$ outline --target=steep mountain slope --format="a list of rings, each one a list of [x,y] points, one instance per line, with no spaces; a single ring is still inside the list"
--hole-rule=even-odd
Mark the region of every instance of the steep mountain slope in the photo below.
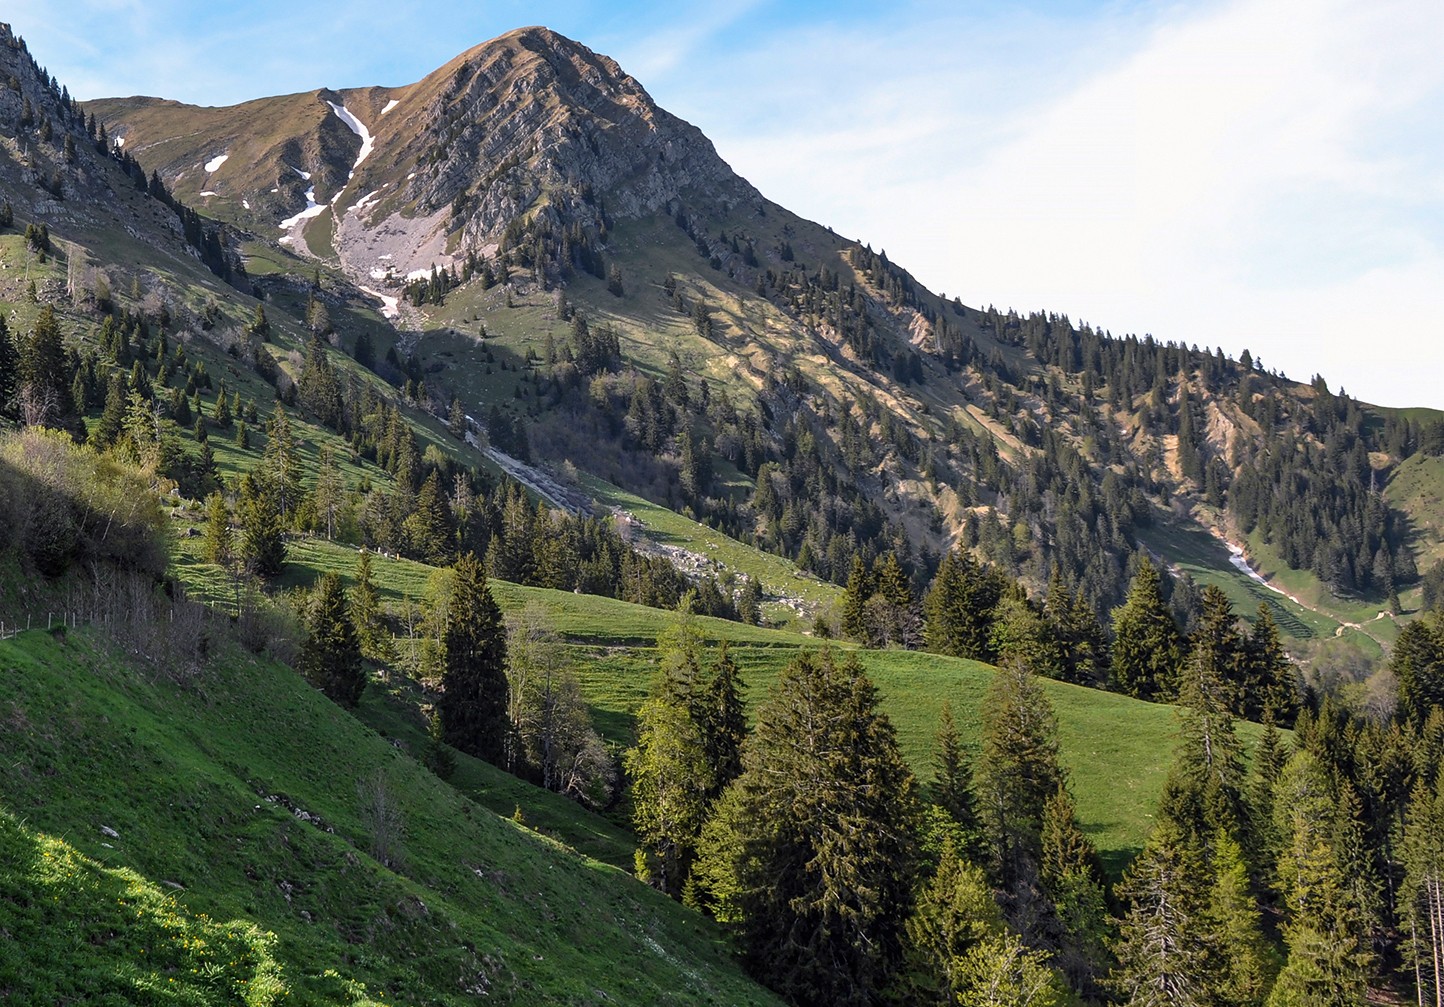
[[[258,245],[278,242],[381,296],[399,299],[396,325],[438,413],[454,398],[483,422],[496,445],[604,477],[842,583],[854,559],[898,551],[921,586],[940,552],[962,542],[1041,589],[1056,572],[1104,612],[1120,599],[1145,537],[1166,562],[1186,565],[1199,553],[1173,544],[1198,530],[1245,549],[1262,550],[1280,536],[1284,564],[1317,585],[1315,609],[1341,631],[1391,639],[1358,616],[1414,604],[1409,589],[1429,548],[1404,510],[1417,495],[1379,496],[1395,466],[1417,451],[1428,416],[1375,415],[1317,382],[1303,386],[1213,351],[1112,335],[1056,315],[973,309],[925,290],[883,254],[788,213],[734,174],[698,130],[666,113],[613,61],[542,28],[525,28],[474,48],[410,87],[299,94],[211,110],[140,98],[91,102],[87,108],[181,193],[194,186],[210,212],[251,229]],[[1260,486],[1311,509],[1308,527],[1280,525]],[[1266,599],[1286,627],[1306,623],[1302,604],[1273,592]],[[1239,592],[1250,591],[1245,573],[1216,558],[1209,568]],[[1249,499],[1235,501],[1231,485],[1241,478]],[[1309,460],[1328,449],[1329,467]]]
[[[705,921],[632,879],[478,807],[309,687],[289,669],[228,651],[190,682],[178,685],[92,632],[50,635],[39,631],[0,643],[5,709],[0,735],[7,756],[0,770],[0,916],[8,936],[0,952],[0,990],[30,1003],[113,997],[125,1003],[467,1004],[481,997],[508,1003],[775,1004],[775,998],[745,978]]]

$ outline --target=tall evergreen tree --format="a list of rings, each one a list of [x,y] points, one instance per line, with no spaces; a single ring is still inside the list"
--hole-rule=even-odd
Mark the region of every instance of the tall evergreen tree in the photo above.
[[[355,586],[352,592],[351,609],[361,651],[364,657],[377,662],[389,661],[394,656],[390,636],[383,620],[379,596],[373,577],[373,567],[369,550],[362,550],[358,558],[355,570]]]
[[[508,685],[506,675],[506,640],[501,613],[489,589],[484,571],[474,554],[468,553],[455,563],[443,647],[442,696],[439,707],[445,741],[454,748],[499,765],[505,756],[507,727]]]
[[[706,819],[709,792],[714,791],[712,769],[706,759],[703,734],[688,707],[658,681],[637,714],[637,744],[625,753],[624,765],[632,786],[633,822],[639,841],[636,863],[638,877],[675,898],[680,898],[692,864],[699,835]]]
[[[1283,930],[1289,956],[1269,998],[1269,1007],[1356,1007],[1364,1001],[1372,958],[1367,937],[1367,922],[1349,886],[1336,846],[1336,798],[1324,769],[1309,751],[1298,752],[1290,759],[1279,782],[1275,810],[1289,835],[1279,868],[1288,914]]]
[[[286,545],[280,514],[275,495],[268,482],[256,478],[254,473],[249,473],[242,479],[238,504],[241,528],[240,556],[250,573],[268,580],[279,575],[285,563]]]
[[[709,800],[715,799],[742,771],[741,753],[747,731],[745,713],[741,696],[739,670],[731,657],[727,640],[723,640],[719,645],[705,691],[700,697],[698,720],[702,735],[704,755],[710,768],[713,781]]]
[[[1176,677],[1183,653],[1183,637],[1162,595],[1160,574],[1145,554],[1141,559],[1124,604],[1113,612],[1114,641],[1111,658],[1111,671],[1115,686],[1128,695],[1146,699],[1172,696],[1176,690]]]
[[[1172,823],[1164,820],[1156,826],[1143,850],[1127,870],[1120,892],[1128,907],[1120,925],[1120,935],[1115,950],[1118,963],[1108,980],[1117,1002],[1125,1007],[1207,1007],[1212,1004],[1209,967],[1209,952],[1203,918],[1208,877],[1196,845]]]
[[[977,769],[980,816],[989,847],[992,870],[1006,917],[1025,937],[1032,937],[1049,911],[1039,886],[1043,815],[1048,801],[1067,782],[1060,762],[1056,716],[1036,677],[1022,664],[1015,662],[1000,667],[989,686],[982,705],[982,749]]]
[[[17,399],[21,378],[19,354],[17,350],[5,315],[0,312],[0,418],[14,420],[19,418],[19,407]]]
[[[920,891],[916,905],[906,924],[907,952],[909,962],[908,1001],[953,1006],[962,990],[961,959],[971,949],[989,937],[1002,936],[1006,931],[984,871],[962,857],[950,838],[945,840],[936,870]]]
[[[968,842],[959,852],[965,854],[972,852],[971,843],[976,840],[980,826],[974,785],[972,763],[963,747],[954,719],[950,701],[945,699],[940,714],[933,761],[933,775],[925,794],[931,802],[944,810]]]
[[[1413,975],[1419,1005],[1444,1003],[1444,792],[1422,782],[1416,786],[1408,807],[1403,833],[1403,856],[1406,872],[1403,888],[1401,914],[1406,930],[1405,956]]]
[[[283,522],[289,521],[291,513],[300,502],[301,469],[298,447],[288,417],[282,404],[278,402],[271,418],[267,423],[267,441],[262,457],[261,468],[274,495],[277,508]]]
[[[868,629],[866,615],[866,603],[873,593],[873,580],[862,557],[855,554],[841,602],[840,627],[843,637],[858,641],[867,641]]]
[[[839,662],[830,651],[800,654],[781,674],[757,715],[756,727],[744,755],[744,771],[728,793],[737,795],[730,838],[712,841],[736,853],[731,862],[739,935],[747,962],[758,977],[794,1004],[875,1004],[900,965],[904,925],[910,909],[914,831],[917,817],[916,786],[899,752],[893,728],[879,708],[877,691],[851,656]]]
[[[225,564],[230,560],[232,551],[232,539],[230,523],[230,511],[222,494],[217,492],[210,494],[207,503],[207,522],[205,536],[205,555],[208,562],[218,564]]]
[[[308,635],[302,647],[298,667],[304,677],[330,698],[343,706],[353,707],[358,703],[366,682],[359,644],[339,575],[329,571],[321,578],[308,620]]]

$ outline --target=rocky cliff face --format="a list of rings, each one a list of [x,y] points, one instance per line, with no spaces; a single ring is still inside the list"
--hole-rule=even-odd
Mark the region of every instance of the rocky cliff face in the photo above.
[[[148,156],[177,192],[193,194],[207,209],[277,241],[280,221],[311,210],[304,227],[291,228],[291,247],[312,254],[328,254],[315,228],[329,226],[334,251],[349,274],[371,284],[492,250],[509,225],[522,218],[559,229],[576,226],[596,235],[607,221],[673,209],[678,203],[727,210],[739,203],[762,201],[755,189],[734,174],[699,130],[665,111],[615,61],[544,28],[524,28],[473,48],[414,85],[392,89],[322,90],[211,110],[148,99],[104,100],[91,106],[144,162]],[[210,168],[223,151],[232,155],[223,168]],[[339,108],[355,119],[365,136],[343,119]],[[367,135],[373,148],[361,158]]]
[[[518,218],[538,216],[557,229],[575,225],[597,233],[607,220],[650,214],[687,200],[719,201],[723,207],[762,198],[730,169],[699,130],[658,107],[644,89],[612,60],[544,28],[527,28],[476,47],[409,89],[404,99],[406,130],[381,135],[385,154],[358,173],[357,192],[375,193],[374,200],[338,221],[338,252],[351,273],[378,276],[389,268],[403,273],[494,249],[501,234]],[[404,179],[397,176],[396,165],[408,166]]]

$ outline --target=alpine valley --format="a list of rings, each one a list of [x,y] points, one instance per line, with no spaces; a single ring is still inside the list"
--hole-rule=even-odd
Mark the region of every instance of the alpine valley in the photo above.
[[[976,306],[927,290],[884,252],[790,213],[733,172],[700,130],[661,109],[617,63],[545,28],[523,28],[473,48],[411,86],[311,91],[214,109],[145,96],[78,102],[0,25],[0,947],[0,999],[29,1004],[773,1004],[1337,1004],[1437,1002],[1444,944],[1444,412],[1379,407],[1265,370],[1249,354],[1118,335],[1052,313]]]

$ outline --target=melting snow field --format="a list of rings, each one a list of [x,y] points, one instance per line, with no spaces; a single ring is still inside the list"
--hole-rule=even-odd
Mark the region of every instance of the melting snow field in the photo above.
[[[385,115],[399,104],[398,100],[392,98],[382,110],[381,115]]]
[[[327,205],[315,203],[315,189],[314,185],[306,190],[305,196],[308,204],[305,209],[297,214],[280,222],[280,228],[284,231],[289,230],[304,220],[316,217],[326,209]]]
[[[362,291],[375,297],[382,302],[381,314],[388,319],[396,318],[399,312],[399,298],[389,296],[367,287],[360,287]]]
[[[217,196],[220,194],[213,190],[207,190],[199,193],[199,195],[203,197],[212,196]]]
[[[309,181],[312,177],[310,172],[299,169],[292,166],[291,170],[292,170],[304,180]]]
[[[219,169],[228,159],[229,153],[224,153],[213,158],[204,165],[204,169],[208,174],[213,173]]]
[[[333,111],[362,141],[362,145],[351,171],[352,175],[374,148],[374,138],[365,125],[361,123],[358,119],[343,106],[327,101],[328,105]]]

